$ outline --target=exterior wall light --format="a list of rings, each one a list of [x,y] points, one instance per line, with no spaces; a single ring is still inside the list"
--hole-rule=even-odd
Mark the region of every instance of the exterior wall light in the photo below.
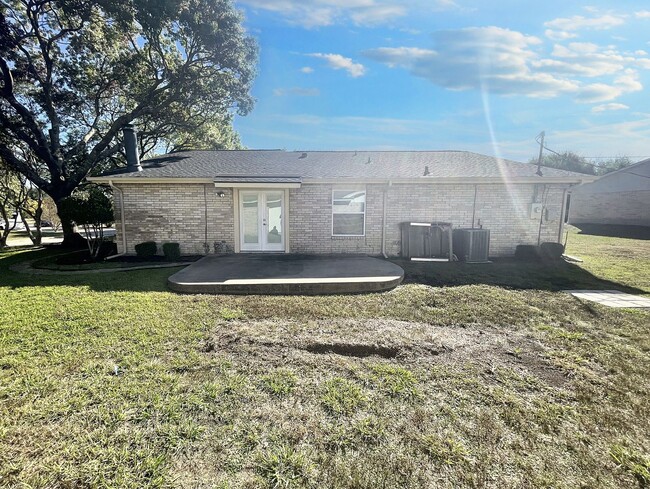
[[[221,190],[217,192],[217,196],[221,198],[225,197],[225,192]]]

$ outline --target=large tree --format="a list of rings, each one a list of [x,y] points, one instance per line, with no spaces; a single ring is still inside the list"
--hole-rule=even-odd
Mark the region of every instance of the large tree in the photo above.
[[[238,144],[230,125],[233,111],[246,115],[253,103],[249,92],[254,77],[257,54],[255,42],[244,31],[241,16],[229,0],[0,0],[0,155],[6,163],[52,197],[57,206],[92,172],[111,164],[122,150],[121,128],[134,120],[140,129],[142,150],[152,149],[160,145],[191,143],[193,131],[202,131],[214,147],[221,136],[223,146]],[[68,234],[72,229],[64,225]]]

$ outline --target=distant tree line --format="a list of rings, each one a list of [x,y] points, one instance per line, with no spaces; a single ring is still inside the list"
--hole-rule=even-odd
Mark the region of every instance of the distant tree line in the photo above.
[[[596,161],[592,161],[571,151],[566,151],[562,153],[545,153],[542,159],[542,166],[592,175],[603,175],[620,169],[628,166],[634,163],[629,157],[623,156]],[[532,158],[529,162],[536,165],[538,164],[538,158]]]

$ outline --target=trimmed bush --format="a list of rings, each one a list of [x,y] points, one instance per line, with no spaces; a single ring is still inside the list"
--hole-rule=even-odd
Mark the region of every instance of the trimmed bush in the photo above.
[[[515,258],[522,261],[541,261],[541,254],[540,247],[533,245],[517,245],[515,253]]]
[[[152,241],[140,243],[135,245],[135,249],[137,256],[142,257],[151,257],[156,255],[157,251],[157,246],[156,242]]]
[[[180,247],[179,243],[172,242],[168,243],[164,243],[162,246],[163,253],[167,260],[172,261],[178,260],[181,256]]]
[[[560,260],[564,251],[564,247],[561,243],[549,242],[545,242],[540,245],[540,252],[543,259],[548,260]]]

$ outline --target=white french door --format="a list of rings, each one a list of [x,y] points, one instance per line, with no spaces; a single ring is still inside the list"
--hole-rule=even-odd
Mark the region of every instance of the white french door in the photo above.
[[[240,251],[285,251],[285,241],[283,224],[284,214],[284,190],[250,191],[239,192],[240,212]]]

